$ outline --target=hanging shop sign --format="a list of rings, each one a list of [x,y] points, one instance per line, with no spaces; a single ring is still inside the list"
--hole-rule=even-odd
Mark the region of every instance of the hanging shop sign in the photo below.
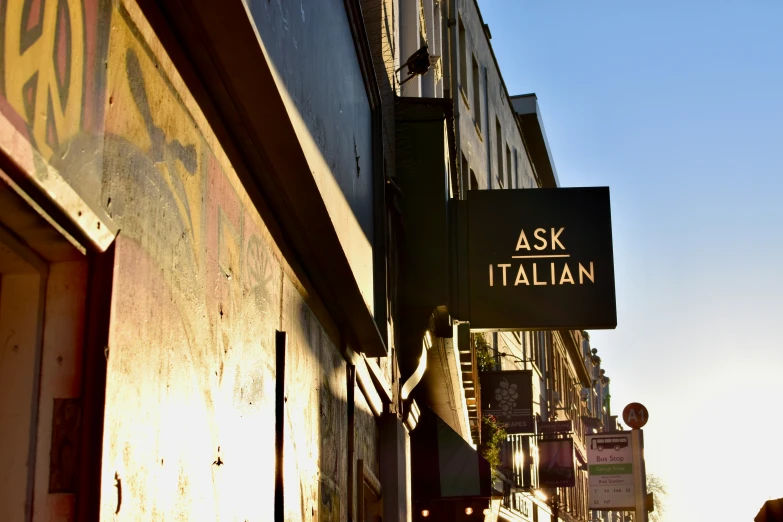
[[[609,187],[593,187],[589,188],[572,188],[469,191],[467,201],[469,315],[472,328],[509,330],[532,329],[604,329],[616,327],[616,308]]]
[[[589,482],[589,508],[595,510],[633,510],[635,506],[635,498],[633,474],[633,454],[631,436],[630,432],[611,432],[587,436],[587,447]]]
[[[570,420],[565,420],[561,421],[542,421],[538,423],[538,434],[548,434],[571,433],[573,430],[573,422]]]
[[[480,372],[482,413],[494,416],[508,434],[534,433],[534,425],[532,395],[532,370],[519,370],[513,371]]]
[[[545,488],[562,487],[575,487],[574,451],[573,440],[569,438],[564,439],[542,440],[538,442],[539,464],[539,487]]]

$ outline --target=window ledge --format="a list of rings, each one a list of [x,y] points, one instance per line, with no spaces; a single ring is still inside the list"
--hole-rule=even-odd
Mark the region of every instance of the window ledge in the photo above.
[[[462,88],[461,84],[459,88],[462,99],[469,111],[470,109],[470,104],[468,100],[468,98],[463,87]]]

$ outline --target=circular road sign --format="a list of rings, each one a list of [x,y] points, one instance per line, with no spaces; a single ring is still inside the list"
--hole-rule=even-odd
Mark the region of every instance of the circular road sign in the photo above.
[[[633,429],[640,429],[647,423],[649,416],[648,411],[644,405],[635,402],[627,405],[623,411],[622,416],[624,423]]]

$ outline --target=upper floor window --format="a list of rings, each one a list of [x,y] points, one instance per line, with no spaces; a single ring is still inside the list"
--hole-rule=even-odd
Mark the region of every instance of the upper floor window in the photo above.
[[[511,167],[512,166],[511,159],[511,151],[508,145],[506,145],[506,171],[507,179],[506,188],[514,188],[514,179]]]
[[[463,95],[467,97],[468,83],[467,40],[467,36],[461,16],[460,15],[458,22],[459,61],[459,73],[460,85]]]
[[[498,118],[496,118],[496,130],[495,134],[496,144],[497,176],[497,180],[500,188],[504,188],[505,179],[505,175],[503,161],[503,149],[502,128]]]
[[[481,131],[481,114],[480,91],[480,70],[478,62],[474,54],[472,56],[472,79],[473,97],[472,95],[474,120],[477,130]]]

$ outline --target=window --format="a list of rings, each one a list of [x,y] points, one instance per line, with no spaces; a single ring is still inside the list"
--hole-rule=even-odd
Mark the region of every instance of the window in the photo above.
[[[469,166],[468,161],[463,153],[461,156],[461,162],[460,183],[462,186],[462,191],[466,191],[469,181],[469,174],[470,170]],[[466,197],[466,193],[462,195]]]
[[[513,150],[514,167],[514,171],[515,185],[517,188],[521,188],[522,184],[521,183],[521,179],[519,178],[518,165],[518,153],[516,149]]]
[[[468,67],[467,60],[467,52],[466,31],[460,15],[458,23],[459,58],[459,66],[460,70],[459,72],[460,86],[465,96],[468,88],[467,67]]]
[[[473,108],[474,122],[478,131],[481,132],[481,114],[480,91],[480,68],[474,54],[472,57],[472,82],[473,94],[472,98],[473,102]]]
[[[500,188],[504,188],[504,183],[505,177],[503,165],[503,152],[502,129],[500,124],[499,119],[496,118],[496,138],[497,148],[496,152],[497,164],[497,180]]]
[[[511,164],[511,151],[508,145],[506,145],[506,169],[507,179],[506,188],[514,188],[514,183],[515,181],[512,174]]]
[[[542,371],[546,361],[547,341],[547,334],[544,332],[538,332],[539,340],[538,344],[539,350],[539,359],[541,362]]]

